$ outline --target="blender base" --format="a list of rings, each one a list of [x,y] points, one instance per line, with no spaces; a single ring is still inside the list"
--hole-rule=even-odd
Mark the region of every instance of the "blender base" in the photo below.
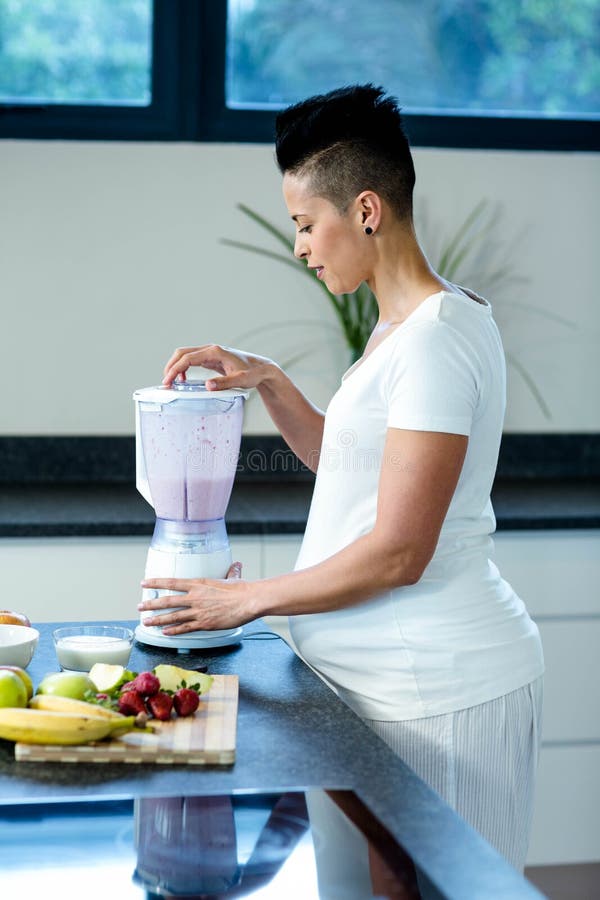
[[[195,649],[207,649],[241,643],[244,628],[240,627],[226,634],[212,635],[208,632],[204,635],[199,633],[195,634],[167,636],[158,632],[153,634],[139,624],[135,630],[135,640],[148,645],[176,650],[180,654],[186,654]]]

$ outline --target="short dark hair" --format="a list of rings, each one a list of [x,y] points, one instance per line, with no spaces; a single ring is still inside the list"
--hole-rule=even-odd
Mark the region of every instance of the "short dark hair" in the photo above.
[[[331,201],[342,214],[346,211],[350,202],[363,190],[373,190],[385,199],[401,220],[412,219],[412,198],[415,181],[415,171],[408,141],[404,132],[399,108],[394,97],[385,96],[384,88],[368,84],[349,86],[311,97],[280,112],[276,118],[276,159],[282,173],[309,177],[313,191]]]

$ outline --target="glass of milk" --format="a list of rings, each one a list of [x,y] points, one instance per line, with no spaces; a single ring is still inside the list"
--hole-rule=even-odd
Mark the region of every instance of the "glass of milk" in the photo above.
[[[119,626],[89,625],[77,625],[56,629],[53,633],[54,645],[61,670],[83,672],[89,672],[94,663],[101,663],[128,666],[134,635],[130,629]]]

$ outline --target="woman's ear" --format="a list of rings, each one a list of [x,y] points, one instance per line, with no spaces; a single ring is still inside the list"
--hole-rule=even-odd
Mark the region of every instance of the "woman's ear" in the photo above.
[[[372,191],[364,191],[356,197],[358,219],[361,229],[370,228],[371,230],[368,234],[376,233],[381,223],[382,201],[378,194]]]

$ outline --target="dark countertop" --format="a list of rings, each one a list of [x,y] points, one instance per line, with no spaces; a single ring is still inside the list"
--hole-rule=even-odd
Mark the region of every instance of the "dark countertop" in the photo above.
[[[0,537],[151,535],[154,523],[153,511],[131,484],[70,484],[0,484]],[[497,479],[492,496],[498,530],[599,528],[600,524],[600,479]],[[300,534],[304,531],[312,492],[312,481],[274,481],[235,482],[226,518],[229,535]]]
[[[279,638],[250,637],[261,627],[259,623],[246,628],[246,639],[239,648],[194,652],[185,658],[166,650],[135,645],[129,665],[135,670],[145,670],[165,661],[192,667],[207,663],[210,672],[238,674],[240,681],[237,758],[232,767],[201,767],[140,765],[35,763],[14,761],[12,744],[0,741],[0,803],[19,803],[60,799],[220,794],[236,791],[274,791],[323,787],[353,789],[398,840],[412,858],[442,890],[440,896],[458,900],[537,898],[542,896],[440,800],[414,773],[303,664]],[[36,685],[45,673],[58,668],[51,640],[52,624],[40,625],[41,640],[29,670]]]

